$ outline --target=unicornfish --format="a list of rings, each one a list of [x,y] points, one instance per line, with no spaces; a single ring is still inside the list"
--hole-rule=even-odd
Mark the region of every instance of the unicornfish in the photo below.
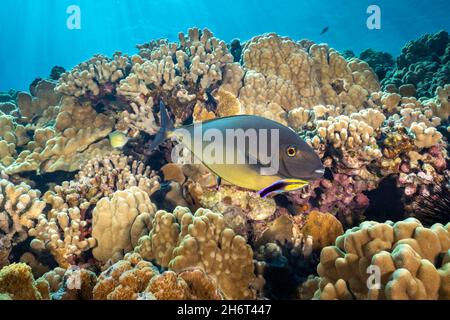
[[[163,141],[168,138],[174,138],[191,152],[211,171],[221,179],[233,185],[243,188],[258,191],[261,197],[265,197],[269,195],[296,190],[308,185],[309,181],[322,178],[325,170],[320,158],[309,145],[298,136],[292,129],[272,120],[254,115],[239,115],[219,118],[174,129],[172,121],[167,112],[165,105],[161,101],[160,110],[161,128],[150,146],[151,150],[155,148]]]

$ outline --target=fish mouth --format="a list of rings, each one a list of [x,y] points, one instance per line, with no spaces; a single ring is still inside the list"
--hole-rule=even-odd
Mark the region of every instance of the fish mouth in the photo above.
[[[325,173],[325,169],[324,168],[320,168],[320,169],[315,170],[308,175],[302,176],[301,179],[310,181],[315,180],[317,180],[322,179]]]

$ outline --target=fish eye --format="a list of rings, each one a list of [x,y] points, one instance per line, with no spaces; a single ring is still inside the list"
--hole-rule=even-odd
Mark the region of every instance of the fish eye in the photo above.
[[[286,152],[289,157],[293,157],[295,156],[297,152],[297,148],[294,146],[289,146],[286,150]]]

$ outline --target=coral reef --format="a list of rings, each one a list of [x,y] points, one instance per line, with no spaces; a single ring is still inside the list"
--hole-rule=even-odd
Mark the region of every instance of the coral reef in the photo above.
[[[319,104],[332,104],[338,107],[344,104],[359,108],[370,93],[379,89],[379,85],[376,76],[367,64],[356,59],[348,62],[336,51],[325,45],[313,45],[306,50],[289,38],[280,37],[274,33],[256,37],[247,42],[244,48],[242,60],[244,68],[249,69],[245,75],[242,88],[238,97],[245,107],[245,114],[255,114],[268,117],[283,123],[286,122],[287,112],[297,107],[310,108]]]
[[[117,91],[121,95],[142,106],[151,101],[156,102],[160,100],[164,101],[174,116],[178,124],[183,123],[192,113],[197,102],[202,103],[208,100],[207,93],[220,86],[236,94],[237,88],[239,88],[243,72],[239,64],[233,64],[233,58],[224,42],[214,37],[208,29],[200,30],[196,28],[188,30],[188,35],[179,34],[179,43],[170,43],[164,40],[151,42],[151,43],[138,46],[140,51],[138,56],[133,56],[131,72],[125,79],[121,81]]]
[[[143,258],[153,260],[159,266],[166,267],[176,272],[180,272],[188,268],[198,267],[202,269],[216,281],[225,298],[232,299],[249,299],[254,297],[254,293],[249,288],[254,278],[252,259],[253,255],[251,247],[247,245],[245,239],[235,234],[233,230],[225,228],[223,216],[206,209],[200,209],[193,215],[187,208],[177,207],[173,213],[158,211],[155,215],[149,235],[141,238],[136,250]]]
[[[117,52],[112,59],[101,55],[97,55],[87,61],[82,63],[74,68],[70,72],[64,73],[60,76],[56,91],[63,94],[71,96],[79,97],[98,98],[99,96],[114,95],[117,86],[120,80],[128,74],[130,67],[130,61],[129,57]]]
[[[130,241],[130,235],[134,246],[145,227],[145,215],[153,213],[155,209],[149,198],[159,187],[159,178],[150,169],[141,163],[125,156],[112,155],[106,158],[94,158],[87,163],[83,170],[79,171],[74,180],[64,182],[45,193],[44,199],[49,206],[48,212],[40,216],[36,227],[30,230],[29,234],[35,238],[30,245],[36,250],[49,250],[61,267],[66,268],[80,258],[82,253],[95,247],[94,252],[99,260],[105,262],[116,254],[115,250],[133,250]],[[111,240],[118,235],[107,230],[114,227],[114,231],[119,230],[124,233],[113,241]],[[130,200],[129,207],[125,208],[121,202],[124,198]],[[130,208],[135,208],[136,212],[127,212]],[[122,229],[127,225],[129,229]],[[115,211],[117,216],[113,215]]]
[[[130,252],[137,244],[139,238],[149,231],[144,223],[139,223],[142,221],[151,221],[156,210],[155,206],[150,200],[148,194],[144,191],[137,187],[130,187],[132,188],[116,192],[110,197],[101,198],[92,212],[92,235],[97,241],[97,246],[93,249],[93,254],[96,259],[103,262],[113,258],[122,257],[124,253]]]
[[[19,136],[25,134],[22,127],[11,120],[5,123],[5,128],[11,127],[9,135],[9,145],[1,145],[3,150],[1,153],[3,166],[1,170],[10,175],[28,171],[37,171],[41,173],[55,172],[60,170],[67,171],[77,171],[89,160],[97,156],[113,153],[113,150],[108,141],[107,136],[113,129],[114,121],[105,115],[96,113],[90,102],[81,103],[70,97],[63,97],[55,118],[47,120],[55,124],[50,126],[43,125],[34,128],[33,124],[24,129],[34,131],[33,140],[20,140]]]
[[[437,88],[442,87],[450,82],[450,42],[448,33],[445,31],[440,31],[434,34],[427,34],[416,40],[408,42],[402,49],[401,53],[396,59],[396,64],[394,68],[388,72],[382,82],[382,84],[386,89],[391,88],[398,91],[402,85],[413,85],[415,89],[417,97],[433,97]]]
[[[394,67],[394,60],[391,54],[384,52],[380,52],[372,49],[368,49],[361,52],[358,58],[368,63],[369,65],[374,71],[377,75],[380,82],[383,80],[388,72]]]
[[[214,281],[209,277],[201,269],[192,269],[184,271],[178,274],[172,271],[166,271],[161,274],[151,263],[142,259],[138,253],[130,253],[124,256],[124,260],[119,261],[106,270],[99,276],[97,284],[93,289],[93,298],[97,300],[199,300],[220,300],[221,296]]]
[[[406,202],[417,194],[429,192],[432,181],[441,181],[446,171],[446,143],[441,132],[436,128],[442,123],[438,113],[444,110],[435,103],[437,99],[422,101],[412,97],[403,97],[397,93],[373,92],[366,103],[368,107],[357,112],[330,105],[326,106],[319,105],[309,110],[301,107],[291,110],[288,117],[290,125],[298,130],[322,157],[323,164],[330,169],[330,176],[311,185],[309,190],[290,193],[291,200],[300,205],[309,205],[314,202],[318,211],[335,213],[350,224],[357,222],[363,211],[371,204],[366,193],[377,188],[383,179],[394,176],[398,185],[403,191]]]
[[[441,260],[439,256],[447,256],[450,246],[449,225],[436,224],[429,228],[424,228],[417,219],[409,218],[405,220],[395,223],[390,222],[382,223],[368,221],[364,222],[358,227],[347,230],[345,234],[337,238],[335,246],[329,246],[322,250],[319,264],[317,270],[320,277],[319,288],[313,297],[320,299],[410,299],[414,300],[429,299],[439,299],[442,292],[444,298],[449,289],[446,278],[447,260]],[[379,286],[373,285],[369,286],[371,273],[366,271],[371,265],[380,269]]]
[[[48,294],[49,290],[48,285],[45,281],[35,280],[29,266],[23,263],[12,264],[0,270],[0,293],[9,295],[10,298],[14,300],[48,300],[49,298]]]
[[[31,189],[30,186],[23,183],[19,185],[15,185],[4,179],[0,179],[0,267],[8,263],[8,257],[12,247],[24,241],[28,238],[28,231],[34,226],[45,206],[45,203],[39,199],[40,195],[40,191]]]
[[[0,92],[0,280],[0,300],[16,299],[51,300],[293,299],[450,299],[449,148],[450,129],[449,38],[445,31],[409,42],[395,62],[389,54],[370,49],[358,56],[307,40],[298,41],[272,33],[256,36],[245,42],[236,39],[228,44],[206,29],[193,28],[173,42],[162,38],[137,46],[138,54],[131,56],[117,52],[111,57],[97,55],[66,72],[61,66],[53,68],[48,79],[35,79],[28,92]],[[222,182],[203,164],[190,164],[183,156],[174,164],[171,154],[176,144],[171,138],[150,151],[164,120],[159,113],[159,102],[164,102],[176,127],[233,115],[258,115],[288,125],[316,151],[326,168],[323,178],[311,182],[303,189],[261,199],[258,193]],[[367,273],[368,267],[380,270],[379,286],[368,286],[373,274]]]

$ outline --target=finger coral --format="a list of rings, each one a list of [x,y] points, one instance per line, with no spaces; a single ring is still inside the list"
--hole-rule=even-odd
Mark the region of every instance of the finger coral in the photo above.
[[[139,46],[140,51],[139,55],[132,58],[133,63],[130,75],[119,83],[118,93],[141,106],[146,104],[148,100],[153,101],[163,100],[174,115],[177,123],[181,124],[190,116],[197,101],[207,101],[206,89],[217,87],[223,84],[229,90],[235,88],[239,89],[240,79],[243,73],[238,65],[233,66],[233,58],[224,42],[214,37],[208,29],[201,30],[194,28],[188,30],[188,35],[179,34],[179,43],[170,43],[165,40]]]
[[[0,113],[0,171],[4,170],[14,163],[15,160],[18,155],[18,149],[26,145],[30,140],[26,132],[25,126],[18,124],[15,118],[11,116]]]
[[[31,244],[32,248],[39,251],[40,250],[48,249],[52,254],[61,267],[67,268],[70,265],[76,263],[76,258],[86,251],[92,248],[96,245],[96,240],[92,237],[86,236],[85,232],[88,226],[88,222],[83,219],[82,213],[79,208],[71,208],[66,211],[60,211],[56,216],[49,218],[43,214],[38,217],[38,222],[35,227],[29,230],[29,235],[35,238]]]
[[[15,185],[4,179],[0,179],[0,267],[8,262],[8,256],[12,247],[24,241],[28,238],[28,231],[33,228],[40,215],[45,207],[45,203],[39,199],[40,195],[40,191],[31,189],[31,187],[23,183],[19,185]]]
[[[128,56],[122,54],[117,52],[112,59],[101,55],[97,55],[87,61],[82,63],[69,72],[63,73],[60,78],[56,91],[67,95],[78,97],[97,97],[101,95],[111,95],[115,93],[115,87],[121,79],[127,75],[130,67],[130,62]]]

